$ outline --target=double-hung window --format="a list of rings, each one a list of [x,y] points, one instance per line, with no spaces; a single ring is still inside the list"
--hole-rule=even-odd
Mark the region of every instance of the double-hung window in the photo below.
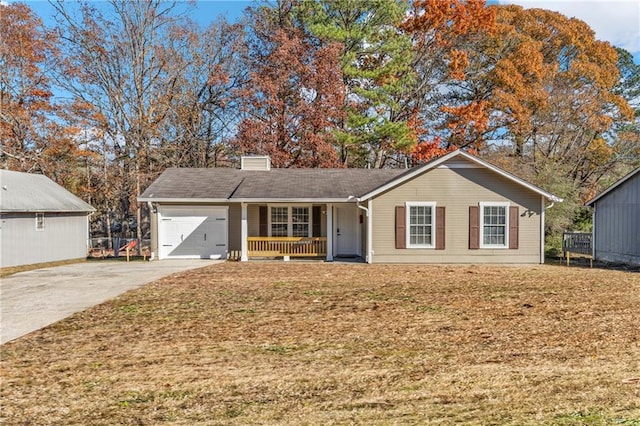
[[[41,231],[44,230],[44,213],[35,213],[35,228],[37,231]]]
[[[509,240],[508,234],[509,226],[508,222],[509,218],[509,203],[488,203],[480,203],[480,240],[482,248],[507,248]]]
[[[275,237],[310,237],[311,220],[310,208],[306,206],[270,206],[270,236]]]
[[[308,207],[291,207],[291,217],[292,229],[291,236],[296,237],[309,237],[310,216]]]
[[[290,234],[288,233],[289,227],[289,222],[288,207],[271,207],[271,236],[276,237],[286,237]]]
[[[435,216],[436,212],[435,203],[427,202],[406,202],[406,216],[407,248],[435,248]]]

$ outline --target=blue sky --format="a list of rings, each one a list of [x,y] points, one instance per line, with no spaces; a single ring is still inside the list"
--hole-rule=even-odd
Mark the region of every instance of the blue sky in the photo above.
[[[640,0],[489,0],[488,3],[499,3],[504,4],[513,3],[528,7],[543,8],[557,11],[567,16],[582,19],[594,29],[597,38],[626,49],[634,55],[635,62],[640,64]],[[197,0],[191,16],[196,21],[205,26],[221,15],[231,22],[241,17],[243,10],[256,2],[245,0]],[[47,0],[22,0],[27,4],[42,18],[46,25],[52,24],[52,9]],[[16,2],[13,0],[3,0],[8,3]]]
[[[193,19],[205,25],[206,25],[220,15],[224,16],[227,20],[232,22],[240,18],[245,8],[250,6],[255,3],[250,1],[240,0],[200,0],[195,4],[196,14],[191,18]]]
[[[234,21],[240,18],[245,8],[253,4],[253,1],[241,0],[197,0],[190,14],[190,17],[201,24],[206,26],[213,21],[219,16],[224,16],[230,21]],[[54,10],[47,0],[4,0],[4,3],[24,3],[30,6],[33,11],[40,17],[47,26],[54,24],[53,17]],[[182,1],[178,1],[182,4],[186,7],[188,2]],[[94,1],[98,5],[101,1]],[[73,3],[71,0],[66,3]]]

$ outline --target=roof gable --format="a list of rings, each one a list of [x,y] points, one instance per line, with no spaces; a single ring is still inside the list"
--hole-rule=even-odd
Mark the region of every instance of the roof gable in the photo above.
[[[633,171],[623,177],[606,189],[601,193],[592,199],[585,203],[586,206],[590,206],[596,203],[596,202],[610,193],[616,190],[625,183],[640,173],[640,167]]]
[[[363,195],[360,200],[369,199],[398,186],[428,171],[437,167],[482,167],[492,171],[525,188],[541,195],[554,202],[559,202],[563,201],[562,199],[489,163],[477,157],[460,150],[456,150],[434,159],[429,162],[408,171],[395,179],[384,184],[372,191]]]
[[[0,212],[94,212],[94,208],[44,175],[26,173],[6,170],[0,170]]]

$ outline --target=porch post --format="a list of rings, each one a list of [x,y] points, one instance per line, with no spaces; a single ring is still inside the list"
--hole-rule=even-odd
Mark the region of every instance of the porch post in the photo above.
[[[371,264],[373,260],[373,250],[372,246],[373,232],[372,220],[373,212],[373,200],[371,199],[367,200],[368,215],[367,213],[366,248],[366,263]]]
[[[333,204],[326,204],[326,218],[327,240],[327,250],[326,261],[333,261]]]
[[[540,226],[540,248],[539,246],[540,254],[540,264],[545,264],[545,208],[546,208],[545,204],[546,200],[544,196],[541,196],[541,203]]]
[[[241,261],[248,261],[248,225],[247,204],[243,202],[241,205]]]

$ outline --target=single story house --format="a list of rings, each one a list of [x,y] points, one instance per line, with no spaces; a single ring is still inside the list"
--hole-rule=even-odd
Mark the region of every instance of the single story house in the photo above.
[[[91,206],[45,176],[41,175],[5,170],[0,170],[0,268],[86,258],[88,249],[89,225],[89,215],[96,210]]]
[[[591,200],[585,204],[593,208],[593,229],[592,240],[593,258],[601,261],[623,263],[640,266],[640,167],[625,176]]]
[[[143,192],[138,201],[148,203],[152,214],[152,250],[158,258],[225,258],[232,253],[242,261],[262,257],[316,256],[330,261],[342,257],[361,258],[369,263],[544,263],[544,217],[547,206],[561,199],[470,154],[457,150],[415,168],[402,170],[372,169],[271,169],[269,157],[242,157],[240,169],[205,169],[169,168]]]

